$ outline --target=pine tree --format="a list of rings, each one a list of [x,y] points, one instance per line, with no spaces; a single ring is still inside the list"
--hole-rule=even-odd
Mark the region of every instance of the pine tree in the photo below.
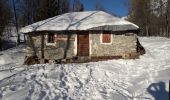
[[[36,21],[42,20],[56,16],[61,14],[66,13],[70,11],[70,4],[69,0],[42,0],[38,11],[37,14],[36,18],[35,16]]]
[[[7,2],[6,0],[0,0],[0,15],[1,13],[0,20],[0,42],[1,42],[1,37],[3,32],[11,17],[11,12],[10,7]],[[1,44],[1,43],[0,43],[0,44]]]
[[[35,19],[37,21],[43,20],[57,15],[60,14],[60,8],[59,10],[60,6],[60,0],[42,0],[40,5],[39,12],[37,12],[37,15]]]

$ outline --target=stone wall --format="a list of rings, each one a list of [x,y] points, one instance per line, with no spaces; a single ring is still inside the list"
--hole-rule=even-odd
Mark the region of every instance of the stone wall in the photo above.
[[[70,39],[69,43],[66,39],[60,40],[55,39],[55,43],[49,44],[47,42],[47,35],[43,35],[45,36],[45,39],[44,44],[45,42],[44,49],[44,59],[52,60],[63,59],[66,55],[66,58],[71,58],[75,56],[74,51],[75,47],[74,44],[76,35],[74,34],[72,34],[70,38]],[[41,37],[40,35],[34,36],[36,35],[32,36],[32,39],[35,46],[36,54],[39,57],[37,58],[41,58]],[[27,50],[27,56],[29,56],[33,55],[34,51],[31,45],[31,42],[29,38],[27,42],[28,43]]]
[[[111,35],[112,37],[112,42],[108,44],[102,43],[102,41],[101,32],[91,32],[90,37],[90,56],[92,57],[111,56],[121,56],[124,58],[128,58],[128,56],[132,54],[136,54],[137,52],[136,47],[137,49],[137,40],[136,35],[127,35],[123,34],[119,35],[115,33]],[[77,50],[77,45],[76,34],[72,34],[69,42],[68,43],[67,39],[59,39],[61,40],[54,39],[56,40],[55,43],[51,44],[48,44],[47,41],[47,35],[43,35],[45,36],[45,39],[44,44],[45,42],[44,49],[44,59],[52,60],[63,59],[65,54],[66,54],[66,58],[72,58],[78,55],[76,54]],[[35,45],[35,50],[32,47],[31,43],[31,39],[28,38],[27,45],[28,43],[27,50],[27,56],[31,56],[34,54],[34,50],[39,58],[41,58],[41,35],[35,35],[33,36],[32,37],[34,47]]]
[[[92,33],[90,37],[91,49],[91,56],[122,56],[124,58],[128,58],[129,55],[137,52],[136,48],[137,44],[136,45],[137,41],[136,36],[134,35],[127,36],[123,35],[116,35],[112,34],[111,37],[112,35],[112,42],[107,44],[103,43],[102,42],[101,32],[99,35],[96,31],[96,33],[93,32],[93,35]]]
[[[28,38],[26,42],[27,46],[26,50],[27,50],[27,56],[33,56],[34,52],[36,52],[37,55],[40,50],[41,47],[41,36],[39,35],[30,36],[30,35],[28,35]],[[33,45],[35,47],[35,49],[32,48]],[[38,55],[37,56],[38,56]]]

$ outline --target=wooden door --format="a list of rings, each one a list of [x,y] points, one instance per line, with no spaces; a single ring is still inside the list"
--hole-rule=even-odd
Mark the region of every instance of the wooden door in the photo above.
[[[78,52],[78,56],[89,56],[89,34],[78,34],[77,39],[78,37],[78,50],[77,48]]]

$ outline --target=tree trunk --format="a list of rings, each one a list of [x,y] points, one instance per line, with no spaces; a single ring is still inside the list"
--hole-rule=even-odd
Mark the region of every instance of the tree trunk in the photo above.
[[[167,25],[167,37],[170,37],[170,29]]]
[[[149,30],[147,24],[146,27],[146,36],[149,36]]]
[[[36,49],[34,43],[34,42],[31,35],[27,36],[29,37],[29,39],[31,46],[33,50],[33,56],[36,56],[37,52],[36,54]]]
[[[44,63],[44,34],[42,34],[41,37],[41,63]]]
[[[17,33],[17,44],[20,44],[20,34],[18,32],[19,29],[18,28],[19,24],[18,26],[18,20],[16,10],[15,1],[13,0],[13,7],[15,20],[15,25]]]

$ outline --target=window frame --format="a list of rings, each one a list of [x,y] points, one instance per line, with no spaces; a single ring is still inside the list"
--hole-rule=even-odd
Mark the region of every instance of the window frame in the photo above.
[[[102,31],[100,37],[100,43],[103,44],[109,45],[113,43],[112,42],[113,36],[112,31]],[[103,42],[103,36],[104,32],[110,32],[110,42],[108,43]]]
[[[56,34],[54,33],[47,33],[46,38],[46,45],[55,45],[56,44],[55,37],[56,39]],[[54,34],[54,40],[53,41],[55,42],[49,42],[49,34]]]
[[[48,43],[54,43],[55,41],[55,34],[53,33],[49,33],[48,36],[48,40],[47,38]],[[51,37],[52,37],[52,38],[51,39]]]

